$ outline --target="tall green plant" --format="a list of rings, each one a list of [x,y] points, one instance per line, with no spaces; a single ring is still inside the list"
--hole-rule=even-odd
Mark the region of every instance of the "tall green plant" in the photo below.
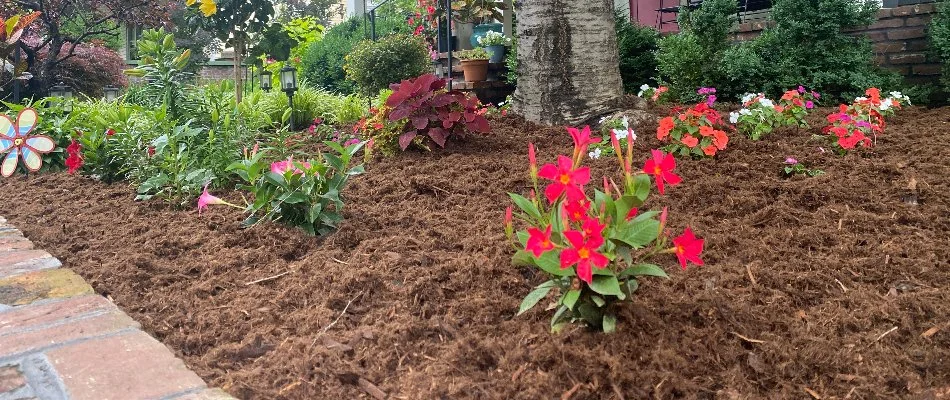
[[[695,90],[701,87],[715,87],[722,79],[722,75],[718,67],[730,45],[728,34],[736,21],[737,3],[733,0],[706,0],[697,10],[682,13],[678,19],[682,31],[678,34],[665,37],[658,44],[657,64],[660,79],[670,87],[670,93],[673,97],[682,101],[695,101],[700,99]]]
[[[950,1],[944,0],[937,5],[937,11],[932,20],[930,26],[930,33],[933,50],[943,63],[942,74],[942,82],[945,92],[950,93]]]
[[[620,70],[625,91],[629,93],[636,93],[642,84],[653,84],[657,66],[656,52],[658,48],[659,33],[653,28],[636,25],[630,22],[629,18],[618,10],[615,14],[617,36],[620,61]]]
[[[191,56],[190,49],[179,50],[175,44],[174,35],[166,32],[162,29],[145,31],[137,44],[142,61],[138,67],[124,71],[127,75],[144,79],[145,84],[135,96],[142,96],[136,100],[144,102],[146,106],[160,106],[165,107],[174,119],[182,115],[186,96],[185,91],[190,84],[192,74],[185,71]]]
[[[384,89],[388,88],[390,84],[417,77],[431,70],[431,61],[427,48],[419,37],[407,35],[391,35],[376,41],[364,41],[357,45],[351,53],[347,55],[344,67],[347,79],[355,82],[363,95],[371,96]]]

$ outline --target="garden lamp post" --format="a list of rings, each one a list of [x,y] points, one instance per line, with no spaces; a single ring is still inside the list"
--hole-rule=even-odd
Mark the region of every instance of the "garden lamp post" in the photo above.
[[[287,94],[289,100],[289,104],[291,112],[289,124],[292,132],[295,129],[294,124],[294,109],[293,100],[294,94],[298,89],[297,85],[296,68],[288,65],[280,70],[280,81],[282,90]]]
[[[72,111],[71,101],[73,97],[73,93],[71,87],[66,85],[62,81],[60,83],[52,87],[50,93],[52,97],[57,98],[63,101],[62,106],[64,111],[68,113]]]
[[[263,91],[268,92],[272,89],[272,76],[273,74],[269,71],[265,70],[260,73],[260,87]]]
[[[119,95],[119,88],[112,86],[106,86],[104,89],[104,97],[107,102],[112,102],[118,99]]]

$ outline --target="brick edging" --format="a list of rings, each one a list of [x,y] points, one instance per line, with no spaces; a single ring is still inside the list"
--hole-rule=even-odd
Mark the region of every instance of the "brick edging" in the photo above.
[[[88,283],[47,252],[38,249],[17,229],[0,216],[0,399],[15,398],[33,398],[47,400],[124,400],[147,399],[180,400],[230,400],[234,398],[219,389],[211,389],[165,346],[141,330],[139,324],[108,300],[96,294]]]

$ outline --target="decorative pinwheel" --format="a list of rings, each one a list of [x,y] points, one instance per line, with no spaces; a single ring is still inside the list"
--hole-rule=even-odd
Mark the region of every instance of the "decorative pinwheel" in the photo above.
[[[50,137],[43,135],[28,136],[36,126],[38,119],[37,112],[30,107],[21,111],[18,115],[15,123],[8,117],[0,114],[0,154],[9,151],[0,164],[0,176],[9,177],[15,172],[18,162],[18,157],[22,158],[24,164],[29,171],[38,171],[42,165],[42,155],[54,151],[55,143]]]

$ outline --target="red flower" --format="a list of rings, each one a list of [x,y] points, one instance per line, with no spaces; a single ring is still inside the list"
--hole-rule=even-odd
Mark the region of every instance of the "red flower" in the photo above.
[[[673,243],[675,247],[675,252],[683,269],[685,270],[689,261],[696,265],[701,266],[705,264],[703,262],[699,257],[703,250],[704,240],[696,238],[690,228],[688,226],[681,235],[673,239]]]
[[[595,238],[603,239],[602,235],[603,231],[607,225],[600,223],[599,219],[595,218],[587,218],[582,225],[582,229],[584,234],[584,237],[588,239]]]
[[[582,130],[570,127],[566,127],[574,142],[575,150],[583,153],[589,145],[598,143],[602,140],[596,137],[592,138],[591,133],[590,126],[585,126]]]
[[[545,195],[552,204],[565,192],[572,196],[583,197],[583,193],[580,187],[588,183],[590,179],[590,171],[588,167],[573,169],[573,163],[571,159],[562,155],[558,157],[558,166],[551,164],[547,164],[542,167],[539,172],[539,176],[546,179],[554,181],[545,188]]]
[[[662,140],[669,135],[670,131],[675,127],[675,123],[672,117],[665,117],[659,121],[659,126],[657,130],[657,139]]]
[[[659,150],[652,150],[652,158],[646,161],[644,167],[644,172],[648,174],[654,175],[659,193],[664,195],[664,181],[672,185],[676,185],[681,182],[681,178],[672,172],[676,165],[675,160],[672,154],[667,154]]]
[[[529,237],[526,244],[526,251],[532,252],[535,257],[539,257],[546,251],[554,249],[554,246],[550,239],[552,228],[549,224],[544,232],[536,228],[529,228],[528,231]]]
[[[67,146],[67,152],[68,156],[65,161],[65,165],[66,165],[70,174],[74,174],[79,168],[81,168],[84,162],[81,153],[81,145],[76,140],[72,140],[69,146]]]
[[[725,131],[719,130],[715,130],[713,133],[714,137],[713,142],[717,149],[724,150],[729,140],[728,136]]]
[[[627,214],[625,218],[625,221],[629,221],[636,217],[638,214],[638,208],[631,208],[629,212]]]
[[[536,179],[538,173],[538,169],[537,164],[534,144],[529,142],[528,156],[529,158],[530,172],[532,179]]]
[[[148,157],[151,157],[155,155],[156,151],[155,147],[153,146],[149,146],[147,150]]]
[[[578,222],[583,221],[587,216],[589,210],[590,202],[582,196],[573,199],[570,197],[568,202],[564,204],[564,209],[568,217],[571,221]]]
[[[699,142],[695,137],[689,135],[685,135],[681,138],[681,142],[688,147],[691,148],[695,147]]]
[[[578,277],[589,284],[592,282],[592,265],[598,268],[605,268],[609,262],[609,259],[596,251],[605,243],[602,237],[596,236],[586,238],[582,232],[576,231],[565,231],[564,235],[570,243],[572,247],[563,250],[560,255],[560,265],[561,269],[566,269],[576,264]]]
[[[112,129],[107,129],[105,133],[106,133],[107,136],[111,136],[115,135],[116,132]]]
[[[717,149],[715,145],[710,145],[703,148],[702,149],[703,153],[708,156],[713,156],[717,153]]]

